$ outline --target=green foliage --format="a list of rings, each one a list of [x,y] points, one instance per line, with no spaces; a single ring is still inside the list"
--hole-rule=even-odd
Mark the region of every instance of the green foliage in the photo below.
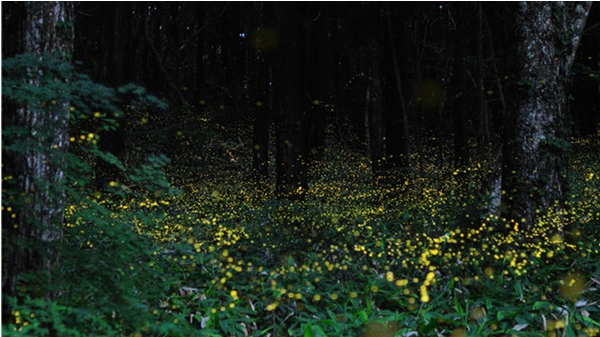
[[[164,226],[154,233],[155,238],[171,247],[163,258],[182,273],[180,286],[168,296],[168,303],[176,312],[193,317],[193,325],[199,330],[226,336],[265,335],[341,336],[446,335],[532,335],[557,333],[595,335],[598,322],[594,280],[598,278],[598,240],[589,234],[598,223],[597,202],[588,203],[577,195],[570,203],[574,213],[567,217],[541,213],[539,226],[532,232],[524,232],[517,221],[489,216],[480,220],[478,213],[465,217],[465,203],[482,203],[484,198],[455,197],[454,192],[466,190],[456,184],[476,184],[487,171],[485,164],[468,169],[464,179],[455,180],[452,172],[431,172],[431,177],[415,177],[415,182],[393,186],[371,185],[369,164],[363,158],[341,151],[327,151],[324,162],[315,167],[305,202],[270,199],[270,194],[254,187],[241,173],[233,179],[230,171],[211,170],[212,174],[203,173],[202,180],[212,184],[189,183],[180,196],[162,201],[170,203]],[[581,174],[573,167],[574,189],[597,201],[598,181],[588,158],[576,166],[585,169]],[[556,226],[568,226],[566,240],[553,236]],[[508,228],[508,235],[501,234],[499,229]],[[190,176],[189,168],[180,175]],[[180,181],[176,171],[173,181]]]
[[[73,65],[48,55],[38,57],[32,54],[22,54],[9,59],[3,60],[3,78],[2,95],[21,105],[32,108],[51,109],[53,105],[60,109],[58,98],[63,102],[68,102],[73,108],[70,112],[79,112],[78,118],[89,118],[93,116],[93,107],[98,106],[110,111],[121,111],[115,104],[117,99],[112,89],[93,83],[87,76],[76,73]]]
[[[203,151],[221,146],[226,159],[207,156],[202,165],[190,165],[186,158],[169,158],[161,154],[120,163],[115,156],[109,159],[127,172],[127,178],[113,182],[101,192],[92,187],[92,159],[101,154],[88,133],[74,134],[67,178],[68,196],[65,212],[64,242],[59,248],[64,262],[50,289],[61,295],[52,301],[31,297],[10,298],[13,322],[3,322],[3,333],[9,335],[48,336],[51,329],[62,336],[395,336],[443,336],[535,335],[596,336],[600,327],[598,300],[600,243],[594,234],[600,222],[598,159],[589,140],[570,140],[573,156],[568,172],[572,187],[567,211],[561,214],[540,213],[537,227],[525,232],[517,220],[499,218],[487,208],[488,199],[479,192],[492,164],[481,162],[460,172],[441,166],[429,158],[422,158],[426,175],[413,174],[394,184],[372,184],[369,161],[330,144],[322,161],[313,167],[304,201],[275,200],[270,185],[256,185],[250,174],[230,162],[250,163],[250,150],[236,152],[239,142],[223,136],[215,123],[204,121],[207,131],[189,131],[181,125],[181,136],[188,141],[197,133],[211,136],[194,140]],[[112,118],[100,107],[78,107],[75,111],[89,111],[76,116],[101,123]],[[159,113],[136,106],[130,113],[136,120],[151,119]],[[162,125],[150,122],[138,125],[149,133]],[[3,202],[11,199],[11,190],[3,190]],[[567,146],[561,139],[551,146]],[[13,143],[12,151],[25,150]],[[566,235],[555,235],[561,228]],[[12,129],[13,136],[23,131]]]
[[[109,130],[118,127],[114,115],[122,113],[119,101],[120,95],[127,94],[139,105],[152,103],[161,108],[165,105],[137,87],[127,86],[116,90],[94,83],[87,77],[76,72],[72,66],[47,56],[40,58],[29,55],[20,55],[15,58],[3,61],[3,99],[37,110],[41,119],[49,109],[70,109],[74,130],[82,132],[71,137],[71,147],[65,170],[66,203],[64,226],[64,241],[54,248],[62,258],[59,270],[53,270],[50,283],[41,285],[43,293],[36,291],[42,275],[35,271],[20,275],[20,294],[15,297],[3,296],[3,302],[8,303],[13,318],[11,322],[3,322],[3,335],[58,336],[110,336],[151,334],[152,335],[187,336],[186,318],[178,314],[171,314],[160,306],[165,293],[178,282],[178,271],[154,267],[162,264],[156,241],[141,232],[142,228],[156,231],[155,227],[164,217],[164,210],[158,202],[160,197],[177,194],[165,178],[164,169],[170,159],[164,156],[149,157],[141,166],[127,169],[116,157],[99,151],[94,131]],[[56,148],[44,148],[37,139],[45,136],[44,130],[32,131],[14,124],[14,120],[6,119],[3,128],[3,152],[10,154],[25,154],[43,151],[51,158]],[[128,173],[128,178],[121,182],[112,182],[104,191],[96,191],[93,182],[94,173],[92,163],[99,158],[106,159]],[[23,207],[34,207],[18,189],[15,176],[3,176],[3,213],[14,214]],[[21,244],[35,250],[39,243],[22,239]],[[45,293],[58,294],[52,298],[39,296]],[[76,129],[77,125],[84,125],[92,129]]]

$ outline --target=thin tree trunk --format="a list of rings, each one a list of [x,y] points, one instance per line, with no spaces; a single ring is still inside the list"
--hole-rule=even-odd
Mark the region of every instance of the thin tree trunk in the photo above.
[[[303,43],[302,39],[303,35],[302,25],[293,18],[296,9],[294,3],[276,4],[279,18],[279,32],[280,36],[279,49],[278,71],[275,75],[276,108],[278,112],[276,139],[276,193],[279,198],[296,199],[302,199],[307,185],[305,140],[304,129],[305,117],[303,113],[304,102],[303,98],[305,78],[302,73],[302,60],[301,56]]]
[[[382,70],[379,46],[379,40],[372,39],[369,46],[369,56],[370,66],[367,91],[366,96],[366,109],[365,113],[368,114],[368,137],[370,158],[372,162],[372,170],[375,179],[384,178],[387,176],[385,161],[384,140],[384,131],[383,116],[384,110],[382,84]]]
[[[330,59],[332,52],[331,46],[327,37],[328,23],[325,19],[322,19],[326,6],[319,3],[306,3],[307,16],[314,18],[306,24],[305,32],[306,36],[306,43],[304,47],[304,53],[303,72],[306,76],[305,91],[310,102],[310,108],[306,109],[306,123],[305,127],[306,141],[306,150],[309,162],[320,161],[325,147],[325,122],[326,110],[324,102],[328,100],[327,89],[328,80],[327,74],[333,62]]]
[[[478,139],[479,153],[482,156],[488,153],[490,136],[489,133],[489,118],[487,108],[486,93],[484,80],[485,78],[484,66],[483,45],[484,34],[483,31],[483,21],[484,23],[482,4],[481,2],[477,2],[476,6],[477,14],[477,35],[476,39],[477,43],[477,83],[478,101],[479,123],[479,135]]]
[[[467,167],[469,160],[467,126],[467,113],[469,109],[469,96],[466,91],[468,82],[466,58],[465,53],[466,43],[462,42],[466,39],[462,38],[457,53],[458,66],[457,71],[458,83],[462,89],[459,101],[458,110],[454,122],[454,155],[455,167],[463,171]]]
[[[394,159],[395,163],[403,167],[408,167],[412,165],[411,152],[409,137],[410,137],[409,128],[408,108],[404,98],[404,91],[402,85],[398,55],[394,37],[394,31],[389,7],[386,7],[386,14],[388,41],[391,51],[391,65],[393,69],[386,69],[386,71],[393,73],[393,79],[391,82],[395,83],[396,94],[398,98],[400,113],[400,118],[396,117],[392,119],[395,125],[401,124],[401,129],[399,130],[395,129],[390,132],[394,133],[399,132],[402,136],[387,135],[391,139],[397,139],[395,146],[401,147],[394,154],[400,157]],[[389,111],[387,115],[391,115],[391,111]]]
[[[255,93],[254,112],[255,117],[253,129],[253,169],[258,181],[268,178],[269,158],[270,128],[272,116],[273,99],[272,98],[272,91],[268,84],[271,80],[271,68],[264,63],[260,62],[259,70],[256,74],[257,78],[256,80],[258,86]]]
[[[254,111],[253,140],[253,161],[252,166],[258,183],[268,178],[269,158],[269,138],[273,104],[271,83],[272,79],[271,63],[273,51],[276,44],[271,35],[272,29],[269,25],[271,18],[270,8],[264,3],[258,2],[250,5],[252,15],[248,15],[249,26],[251,30],[247,61],[249,70],[247,73],[249,104]]]

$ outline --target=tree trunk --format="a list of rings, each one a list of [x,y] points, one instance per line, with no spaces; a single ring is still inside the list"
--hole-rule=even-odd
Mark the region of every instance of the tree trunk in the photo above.
[[[65,161],[69,142],[68,128],[69,120],[69,102],[60,101],[58,96],[56,101],[48,102],[46,108],[13,105],[14,110],[5,112],[13,117],[11,122],[28,130],[28,134],[23,136],[34,140],[35,144],[31,148],[12,155],[5,172],[10,172],[15,180],[16,187],[23,197],[22,202],[12,199],[15,203],[11,208],[13,212],[9,222],[2,221],[3,235],[9,238],[2,243],[9,245],[3,247],[3,294],[15,296],[20,292],[20,276],[31,271],[41,272],[49,278],[37,280],[35,296],[52,296],[46,289],[52,273],[59,265],[59,256],[54,246],[62,241],[62,228],[64,201],[64,189],[63,185]],[[18,41],[9,41],[20,46],[15,51],[19,53],[33,53],[41,58],[50,53],[70,60],[73,48],[73,2],[24,2],[17,5],[22,16],[20,21],[21,25],[9,27],[15,30]],[[40,69],[30,69],[39,73]]]
[[[301,70],[303,69],[301,56],[302,48],[304,44],[302,40],[304,36],[301,23],[294,18],[297,12],[294,4],[276,4],[279,21],[280,42],[278,46],[279,56],[277,71],[275,75],[275,85],[277,117],[276,148],[276,193],[279,198],[296,199],[301,199],[307,186],[305,141],[304,129],[305,117],[303,112],[304,104],[303,98],[305,81]]]
[[[467,169],[470,158],[468,143],[469,137],[468,119],[471,112],[475,107],[473,104],[473,98],[471,93],[472,83],[469,79],[469,69],[468,60],[471,54],[470,46],[473,36],[473,27],[472,20],[473,12],[470,6],[465,6],[461,8],[456,8],[457,15],[456,19],[457,27],[455,34],[453,35],[455,48],[454,53],[455,67],[455,75],[451,77],[450,87],[456,90],[452,93],[456,98],[456,111],[453,123],[454,166],[459,172],[463,172]],[[468,193],[459,193],[462,195],[468,195]],[[458,177],[465,177],[461,173]]]
[[[385,4],[386,20],[386,24],[382,29],[384,32],[384,43],[386,48],[384,59],[384,64],[385,96],[385,117],[387,129],[386,134],[387,158],[394,167],[406,168],[411,165],[411,150],[410,143],[408,107],[404,97],[406,94],[403,88],[400,63],[404,58],[401,60],[396,46],[397,42],[394,34],[395,32],[392,21],[389,5]]]
[[[385,179],[387,172],[384,143],[385,136],[384,119],[384,105],[382,83],[382,65],[380,47],[380,39],[374,38],[370,40],[368,47],[369,63],[369,74],[366,94],[365,111],[365,125],[367,129],[367,139],[369,146],[368,150],[372,164],[373,177],[376,182],[380,179]],[[391,130],[395,134],[399,130]]]
[[[509,212],[508,216],[520,222],[531,230],[537,223],[536,215],[552,212],[560,216],[563,210],[568,188],[564,173],[567,168],[567,120],[566,111],[567,95],[565,87],[590,7],[592,3],[532,2],[521,2],[519,6],[517,18],[519,82],[520,91],[517,97],[517,104],[510,117],[506,130],[514,132],[508,135],[504,145],[503,187],[505,192],[504,203]]]
[[[332,54],[331,46],[327,38],[327,20],[324,16],[326,12],[326,6],[321,6],[321,4],[308,2],[306,5],[306,17],[310,17],[317,18],[310,21],[306,26],[305,30],[306,42],[304,48],[304,54],[303,71],[306,77],[305,82],[305,92],[308,96],[310,107],[306,111],[305,129],[306,139],[306,152],[308,156],[307,160],[311,162],[320,160],[325,146],[325,122],[326,110],[324,102],[328,99],[327,90],[327,75],[332,63],[329,58]]]
[[[486,95],[485,82],[484,82],[486,74],[484,68],[483,41],[484,37],[483,26],[484,21],[482,5],[481,1],[476,3],[477,23],[476,49],[477,51],[477,82],[478,104],[479,119],[478,144],[479,155],[484,156],[490,150],[489,118]]]
[[[272,70],[271,65],[273,57],[273,52],[277,44],[272,25],[270,25],[271,17],[270,8],[264,3],[258,2],[250,5],[252,9],[249,27],[251,32],[247,60],[249,71],[247,71],[248,93],[248,103],[254,111],[253,140],[253,161],[252,166],[258,182],[268,177],[269,161],[270,126],[272,119],[273,98],[272,91]]]

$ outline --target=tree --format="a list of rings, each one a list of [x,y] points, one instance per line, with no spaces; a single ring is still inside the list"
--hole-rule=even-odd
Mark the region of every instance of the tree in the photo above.
[[[366,139],[369,146],[368,150],[370,157],[374,179],[384,178],[386,174],[384,141],[385,137],[384,120],[384,97],[382,87],[382,67],[381,52],[377,49],[381,48],[381,40],[377,37],[372,37],[368,44],[368,82],[366,90],[365,109],[365,119]],[[398,130],[393,130],[389,133],[394,133]]]
[[[403,60],[400,57],[397,46],[399,43],[402,48],[405,41],[401,40],[398,44],[391,15],[392,8],[386,3],[384,10],[386,18],[386,25],[382,25],[381,29],[384,31],[386,49],[384,52],[384,74],[385,116],[387,131],[385,136],[387,149],[388,160],[398,167],[405,168],[411,166],[411,149],[409,141],[409,123],[408,108],[405,98],[406,94],[403,88],[403,76],[400,64]]]
[[[250,4],[251,9],[247,10],[255,13],[249,17],[249,27],[250,33],[248,47],[248,57],[254,62],[247,62],[249,68],[246,73],[246,80],[249,88],[248,93],[248,104],[254,112],[253,139],[253,161],[252,166],[258,181],[268,177],[269,159],[269,132],[272,116],[272,91],[270,83],[272,82],[272,58],[277,46],[277,37],[273,28],[271,7],[261,2]]]
[[[32,271],[40,271],[49,276],[59,264],[59,257],[53,247],[62,240],[62,227],[64,199],[64,184],[66,155],[69,143],[68,129],[70,113],[70,105],[68,101],[59,101],[60,94],[49,87],[44,92],[49,99],[40,105],[24,104],[20,102],[3,102],[3,115],[8,117],[5,121],[24,130],[23,143],[31,146],[25,151],[10,153],[3,164],[5,179],[13,180],[20,194],[15,196],[23,201],[12,206],[10,218],[6,218],[8,209],[3,211],[3,293],[7,295],[17,295],[20,275]],[[10,31],[12,50],[3,50],[3,59],[14,53],[28,53],[36,55],[41,61],[47,61],[50,54],[63,59],[70,59],[73,48],[73,2],[22,2],[5,7],[3,27]],[[26,72],[22,81],[35,88],[52,81],[60,82],[66,80],[58,73],[47,71],[48,68],[32,65]],[[39,296],[50,296],[42,290],[50,279],[38,280]]]
[[[566,85],[571,75],[570,70],[592,2],[565,3],[561,2],[521,2],[518,6],[516,21],[518,38],[517,54],[519,91],[514,109],[509,115],[506,130],[503,158],[503,185],[505,210],[511,211],[507,215],[531,228],[536,224],[536,213],[552,211],[560,215],[565,208],[564,201],[568,192],[568,186],[565,175],[568,146],[568,119],[566,111],[567,98]]]
[[[298,14],[296,4],[278,4],[276,11],[279,17],[278,30],[280,37],[278,49],[279,59],[276,66],[276,73],[274,77],[275,107],[277,116],[276,147],[276,192],[279,197],[293,199],[301,198],[303,193],[307,186],[305,137],[304,133],[305,123],[304,106],[304,93],[305,77],[302,73],[303,65],[302,52],[305,45],[303,28],[300,19],[293,17]]]

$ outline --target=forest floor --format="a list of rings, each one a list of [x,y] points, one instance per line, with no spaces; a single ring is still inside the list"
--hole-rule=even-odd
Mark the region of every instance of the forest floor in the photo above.
[[[340,145],[330,144],[322,160],[311,167],[308,189],[302,201],[274,200],[272,191],[273,181],[254,182],[249,171],[251,155],[239,137],[220,138],[207,139],[209,156],[195,171],[171,172],[172,184],[182,189],[182,194],[169,203],[177,208],[165,219],[166,231],[154,232],[156,239],[170,243],[172,253],[165,257],[182,273],[178,290],[167,300],[188,316],[196,327],[225,336],[475,336],[504,335],[523,336],[596,336],[600,330],[600,238],[595,234],[600,223],[600,163],[594,140],[575,140],[569,178],[572,188],[568,214],[540,214],[538,226],[528,229],[513,219],[502,219],[486,209],[490,202],[480,189],[491,165],[485,162],[474,163],[466,172],[455,172],[443,159],[434,155],[418,160],[426,167],[393,184],[373,184],[368,159]],[[194,249],[175,249],[174,241],[188,245]],[[566,235],[556,235],[561,227]]]
[[[3,322],[3,335],[46,336],[50,325],[62,336],[353,336],[600,336],[600,236],[600,165],[598,137],[574,140],[569,178],[571,185],[568,214],[540,213],[537,226],[528,229],[514,219],[502,219],[489,209],[490,199],[481,187],[493,165],[482,160],[461,173],[453,169],[441,151],[417,159],[421,168],[384,183],[373,183],[370,165],[365,156],[343,144],[331,133],[322,159],[311,166],[308,187],[300,201],[274,199],[274,180],[257,181],[252,178],[250,136],[200,119],[196,122],[208,124],[204,130],[179,131],[177,124],[156,122],[169,128],[154,135],[174,134],[151,145],[150,130],[143,130],[131,141],[139,156],[126,158],[126,166],[139,159],[143,169],[131,171],[129,184],[110,183],[111,190],[89,194],[81,186],[87,177],[79,175],[69,190],[62,269],[53,282],[62,296],[50,303],[33,298],[14,305],[12,326]],[[180,152],[163,154],[162,144],[182,144]],[[155,157],[142,158],[141,153],[153,153]]]

